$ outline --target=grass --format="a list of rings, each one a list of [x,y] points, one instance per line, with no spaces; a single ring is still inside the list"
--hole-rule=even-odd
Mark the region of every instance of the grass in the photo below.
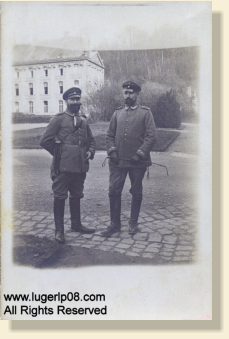
[[[13,131],[13,147],[21,149],[37,149],[41,148],[39,145],[39,141],[42,134],[45,128],[41,127],[23,131]],[[169,131],[163,130],[157,130],[158,142],[153,146],[152,151],[160,152],[164,152],[171,143],[176,139],[180,132],[175,131],[167,130]],[[108,127],[108,123],[104,122],[91,125],[92,132],[95,138],[96,143],[97,147],[97,150],[106,150],[105,135]]]

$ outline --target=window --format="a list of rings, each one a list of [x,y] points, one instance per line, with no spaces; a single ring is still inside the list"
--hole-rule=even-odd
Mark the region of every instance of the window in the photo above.
[[[44,101],[44,113],[48,113],[48,101]]]
[[[60,68],[60,74],[62,77],[63,73],[63,68]]]
[[[79,86],[79,80],[74,80],[74,84],[75,86]]]
[[[16,74],[16,78],[19,78],[19,71],[17,71]]]
[[[19,112],[19,102],[15,102],[15,112]]]
[[[60,92],[62,95],[63,91],[63,82],[61,81],[59,81],[59,86]]]
[[[44,84],[44,94],[48,94],[48,84],[46,81]]]
[[[16,96],[19,96],[19,85],[17,84],[15,84],[15,88]]]
[[[63,112],[63,100],[59,100],[59,111],[60,113]]]
[[[31,101],[29,101],[29,113],[32,114],[33,112],[33,102]]]
[[[45,70],[45,76],[48,76],[48,70]]]
[[[33,78],[33,71],[31,69],[30,73],[30,77]]]
[[[31,82],[29,85],[30,95],[33,95],[33,84]]]

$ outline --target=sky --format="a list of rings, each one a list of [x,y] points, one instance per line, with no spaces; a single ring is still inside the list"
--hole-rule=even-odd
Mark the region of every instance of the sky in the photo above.
[[[68,34],[69,38],[77,38],[77,47],[75,46],[74,39],[66,42],[68,48],[79,49],[83,48],[87,50],[100,49],[107,49],[166,48],[199,45],[205,40],[205,32],[210,27],[211,19],[211,2],[134,2],[101,2],[97,3],[89,2],[57,2],[10,2],[2,3],[3,27],[3,34],[12,45],[17,44],[36,44],[41,45],[50,42],[58,44],[59,40]]]

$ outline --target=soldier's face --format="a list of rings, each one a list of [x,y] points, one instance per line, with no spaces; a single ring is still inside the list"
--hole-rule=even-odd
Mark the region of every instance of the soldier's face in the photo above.
[[[125,104],[127,104],[129,106],[133,105],[136,101],[139,93],[137,92],[135,92],[123,91],[123,93]]]
[[[78,97],[74,98],[69,98],[66,100],[67,108],[73,113],[78,113],[78,112],[80,108],[81,104],[80,99],[82,98],[77,98]]]

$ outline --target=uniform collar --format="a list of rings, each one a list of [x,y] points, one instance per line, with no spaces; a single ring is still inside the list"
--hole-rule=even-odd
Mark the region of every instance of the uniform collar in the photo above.
[[[126,111],[130,109],[131,110],[132,110],[136,109],[139,105],[140,104],[136,103],[135,106],[130,106],[130,107],[126,105],[125,104],[125,109]]]
[[[66,111],[63,113],[65,113],[72,117],[76,116],[80,116],[80,115],[79,111],[78,113],[74,113],[70,112],[67,108]]]

